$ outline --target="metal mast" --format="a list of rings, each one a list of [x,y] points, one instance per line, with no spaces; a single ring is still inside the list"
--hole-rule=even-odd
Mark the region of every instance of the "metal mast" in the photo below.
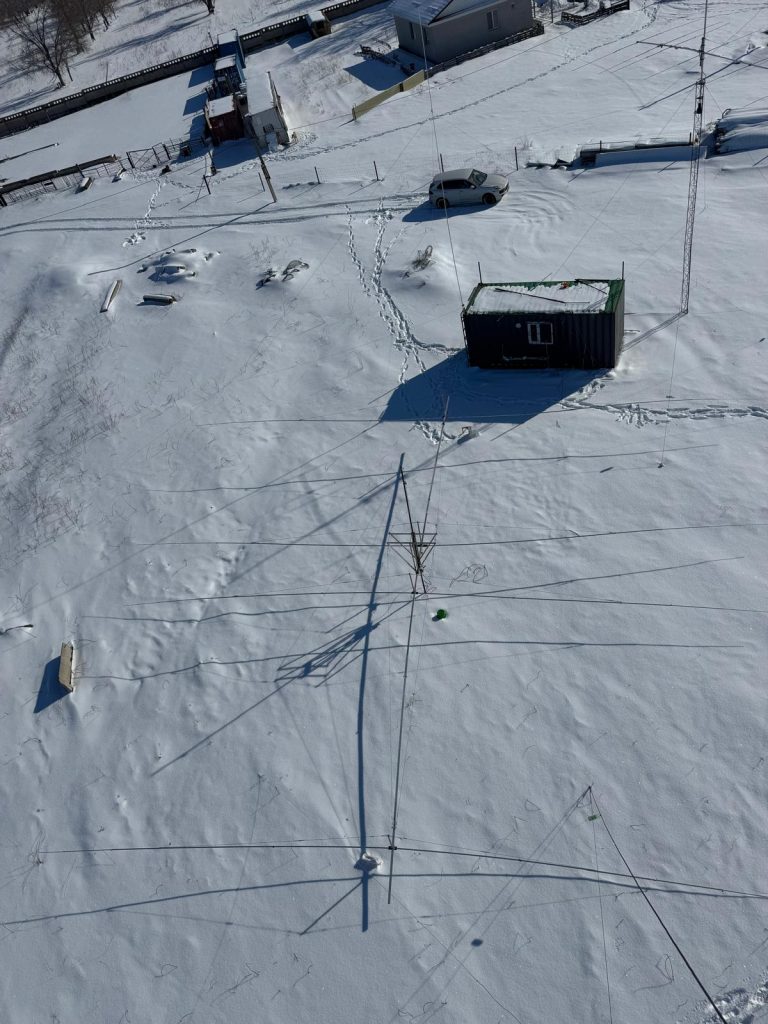
[[[680,309],[682,315],[688,314],[690,286],[691,265],[699,166],[705,81],[704,63],[708,5],[708,0],[705,0],[703,33],[699,50],[700,73],[695,88],[695,103],[692,142],[693,147],[689,180],[688,203],[685,231]]]

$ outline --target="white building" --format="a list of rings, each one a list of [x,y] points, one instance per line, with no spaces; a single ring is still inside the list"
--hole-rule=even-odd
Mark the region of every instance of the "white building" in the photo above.
[[[273,148],[276,144],[288,145],[291,140],[280,97],[270,73],[252,71],[246,74],[247,114],[247,122],[258,144],[265,148]]]

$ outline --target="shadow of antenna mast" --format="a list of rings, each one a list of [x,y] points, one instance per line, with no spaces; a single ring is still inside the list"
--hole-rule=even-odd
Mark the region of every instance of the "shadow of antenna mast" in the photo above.
[[[431,476],[429,489],[422,523],[414,522],[409,501],[402,456],[399,469],[409,521],[409,531],[405,533],[390,533],[393,547],[410,567],[411,596],[402,685],[392,823],[389,846],[390,856],[387,896],[387,902],[391,904],[393,877],[394,859],[397,848],[396,842],[400,784],[404,716],[411,641],[416,600],[421,587],[425,596],[428,592],[424,571],[427,558],[434,548],[437,535],[436,531],[427,532],[427,524],[437,464],[443,439],[448,409],[448,399],[446,399],[440,433]]]

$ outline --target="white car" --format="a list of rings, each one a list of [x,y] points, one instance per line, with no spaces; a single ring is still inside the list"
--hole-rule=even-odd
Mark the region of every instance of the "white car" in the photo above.
[[[429,189],[429,198],[432,205],[441,209],[453,206],[479,204],[494,205],[508,192],[509,184],[507,177],[497,174],[487,174],[472,168],[463,168],[442,173],[434,177]]]

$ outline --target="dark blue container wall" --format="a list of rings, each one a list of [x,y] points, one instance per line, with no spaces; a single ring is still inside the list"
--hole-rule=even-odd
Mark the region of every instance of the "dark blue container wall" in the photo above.
[[[471,309],[462,313],[469,365],[487,368],[567,368],[588,369],[612,367],[616,365],[621,349],[623,330],[624,298],[622,293],[615,312],[546,314],[540,313],[473,313]],[[532,345],[528,339],[528,323],[549,323],[552,327],[552,345]]]

